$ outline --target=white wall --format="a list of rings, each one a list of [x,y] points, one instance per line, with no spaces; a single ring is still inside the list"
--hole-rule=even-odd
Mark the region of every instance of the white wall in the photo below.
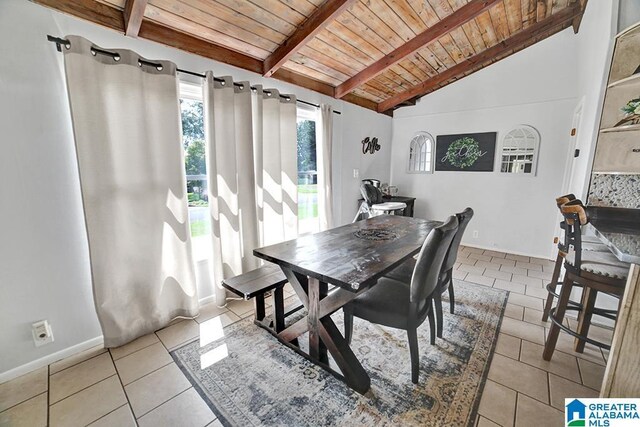
[[[340,183],[342,191],[342,196],[339,203],[341,224],[351,223],[358,208],[357,200],[361,197],[359,188],[362,179],[369,178],[378,179],[382,182],[389,182],[390,176],[391,135],[390,118],[358,107],[351,104],[344,103],[343,112],[347,113],[342,120],[342,156],[340,169],[341,173]],[[363,154],[361,141],[366,137],[377,137],[381,148],[374,154]],[[353,169],[358,169],[360,178],[353,178]]]
[[[593,1],[588,3],[576,40],[577,59],[576,68],[574,72],[577,78],[577,92],[582,108],[581,120],[577,132],[576,148],[580,150],[580,157],[573,159],[573,171],[567,192],[585,200],[590,179],[590,172],[594,154],[602,107],[605,86],[608,76],[611,60],[613,41],[616,32],[617,10],[617,1]]]
[[[618,27],[618,32],[621,32],[625,29],[635,24],[640,21],[640,3],[636,0],[620,0],[619,4]]]
[[[556,211],[554,200],[560,190],[569,139],[570,122],[576,102],[575,61],[575,37],[570,29],[558,34],[421,99],[416,106],[397,110],[393,125],[392,182],[399,187],[400,193],[417,197],[416,216],[441,219],[468,206],[474,209],[475,215],[463,240],[466,244],[530,255],[549,257],[551,253]],[[436,172],[432,174],[409,174],[405,172],[410,138],[418,131],[427,131],[434,136],[448,134],[497,131],[497,147],[508,130],[519,124],[527,124],[536,128],[541,136],[537,176],[511,176],[497,172]],[[472,238],[474,229],[478,231],[478,238]],[[493,169],[500,170],[497,161]]]
[[[603,84],[608,68],[610,50],[617,17],[617,1],[589,2],[578,35],[570,28],[474,74],[422,98],[416,106],[401,109],[396,112],[393,124],[392,168],[391,179],[403,194],[417,196],[416,215],[434,218],[443,218],[468,206],[474,207],[476,214],[463,240],[466,244],[535,256],[550,257],[554,251],[552,242],[558,218],[554,200],[563,190],[563,180],[568,160],[575,163],[569,189],[581,197],[586,194],[602,99]],[[406,174],[409,139],[418,131],[428,131],[435,137],[440,134],[498,131],[498,148],[506,132],[516,124],[530,124],[542,134],[537,176],[509,176],[501,173],[459,172],[436,172],[431,175]],[[578,105],[582,105],[582,120],[578,129],[577,145],[582,155],[573,161],[569,134],[574,112]],[[478,230],[478,238],[473,238],[473,230]]]
[[[96,343],[100,332],[93,305],[88,257],[73,140],[62,66],[62,57],[46,39],[47,34],[62,36],[69,34],[81,35],[104,47],[131,48],[147,58],[167,59],[176,62],[180,68],[195,71],[213,70],[217,75],[228,75],[297,95],[301,99],[314,103],[327,102],[343,114],[336,117],[336,130],[334,143],[336,223],[349,222],[355,213],[359,181],[351,177],[352,169],[357,166],[364,174],[388,180],[391,127],[391,118],[288,84],[150,42],[127,38],[116,33],[21,0],[1,0],[0,7],[0,51],[0,122],[2,150],[0,157],[0,235],[2,239],[0,246],[0,381],[64,355],[73,346]],[[52,325],[56,341],[52,344],[35,349],[30,333],[30,323],[47,318]],[[359,141],[365,136],[379,136],[383,149],[374,156],[361,154]]]

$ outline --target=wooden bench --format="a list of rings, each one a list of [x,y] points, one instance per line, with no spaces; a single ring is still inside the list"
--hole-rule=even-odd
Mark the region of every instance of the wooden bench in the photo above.
[[[270,263],[266,265],[242,274],[222,281],[222,286],[230,291],[246,300],[254,299],[255,309],[255,322],[259,325],[265,327],[272,327],[277,333],[284,329],[284,320],[286,316],[284,309],[284,300],[283,287],[288,281],[279,266]],[[270,291],[273,291],[273,325],[268,325],[272,322],[265,314],[265,294]]]

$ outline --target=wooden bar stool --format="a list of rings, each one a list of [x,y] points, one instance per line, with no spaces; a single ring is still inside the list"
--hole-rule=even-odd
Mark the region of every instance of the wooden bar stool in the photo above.
[[[567,251],[565,258],[565,274],[558,300],[557,306],[551,309],[549,317],[552,323],[544,348],[543,359],[548,361],[552,358],[560,331],[568,333],[576,338],[575,349],[578,353],[583,351],[586,342],[605,349],[611,349],[608,344],[589,338],[588,333],[592,316],[597,315],[616,320],[617,310],[602,310],[594,307],[596,297],[599,291],[621,299],[623,295],[630,264],[621,262],[611,253],[592,251],[582,251],[581,225],[589,223],[585,208],[578,199],[564,204],[561,208],[567,232],[565,244]],[[573,331],[563,324],[565,314],[567,310],[579,311],[577,331]],[[583,290],[582,303],[578,306],[569,306],[570,296],[573,286],[581,286]]]
[[[550,283],[548,283],[546,287],[548,294],[543,312],[542,321],[546,323],[550,311],[553,305],[554,299],[559,297],[556,291],[557,286],[563,284],[559,281],[564,259],[568,250],[566,246],[567,238],[567,231],[564,219],[560,224],[561,231],[562,229],[565,235],[562,241],[556,237],[554,242],[558,244],[558,252]],[[606,246],[595,236],[582,236],[582,250],[587,251],[610,252]],[[556,203],[559,210],[566,203],[576,200],[576,198],[572,193],[556,198]],[[569,305],[581,307],[579,302],[569,301]]]

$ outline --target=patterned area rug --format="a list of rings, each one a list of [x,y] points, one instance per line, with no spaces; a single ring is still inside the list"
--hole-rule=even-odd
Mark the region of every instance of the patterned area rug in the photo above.
[[[245,319],[222,330],[221,326],[203,324],[200,340],[189,343],[172,352],[172,356],[224,425],[233,426],[265,425],[278,426],[380,425],[460,426],[473,424],[496,341],[508,292],[456,280],[456,315],[445,312],[443,339],[437,339],[434,346],[429,345],[429,330],[427,321],[419,328],[420,378],[418,385],[412,384],[410,377],[410,359],[406,332],[371,324],[356,318],[351,348],[371,377],[371,388],[364,396],[355,392],[333,376],[279,343],[272,335],[252,323],[252,319]],[[331,315],[339,328],[343,328],[342,313]],[[448,309],[448,302],[443,300],[443,308]]]

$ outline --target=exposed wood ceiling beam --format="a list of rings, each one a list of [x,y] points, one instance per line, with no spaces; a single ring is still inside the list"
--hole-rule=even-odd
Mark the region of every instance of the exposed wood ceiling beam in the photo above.
[[[126,0],[124,11],[125,36],[137,37],[144,15],[148,0]]]
[[[270,77],[293,55],[336,17],[358,0],[328,0],[313,13],[302,25],[269,56],[264,60],[263,73],[264,77]]]
[[[292,71],[282,68],[275,73],[270,77],[272,78],[290,83],[299,86],[315,91],[328,96],[333,97],[335,88],[330,84],[316,80]]]
[[[142,23],[139,34],[139,37],[153,41],[188,52],[229,64],[247,70],[260,73],[262,69],[262,61],[247,55],[241,53],[181,32],[159,24],[154,22],[145,20]]]
[[[341,98],[354,89],[372,79],[405,58],[426,45],[448,33],[458,27],[470,21],[488,9],[496,3],[503,0],[473,0],[467,4],[424,31],[415,37],[377,61],[350,78],[341,84],[336,89],[336,97]]]
[[[578,33],[579,29],[584,13],[587,3],[588,0],[572,0],[575,1],[579,1],[581,12],[576,18],[574,18],[572,25],[573,25],[574,33]]]
[[[145,20],[141,25],[138,36],[165,45],[261,74],[263,69],[263,61],[186,34],[161,25],[154,22]],[[123,33],[125,28],[123,12],[114,7],[92,0],[30,0],[33,2],[108,28]],[[285,69],[279,69],[272,78],[290,83],[317,92],[334,97],[334,86],[324,83]],[[343,100],[377,112],[377,103],[354,95]]]
[[[59,11],[106,27],[120,32],[124,32],[124,20],[122,11],[108,5],[91,0],[30,0],[34,3],[42,5]]]
[[[577,4],[566,8],[551,16],[535,24],[507,39],[478,54],[471,57],[460,63],[408,90],[383,101],[378,104],[378,112],[384,112],[393,108],[407,100],[415,97],[422,96],[446,84],[449,80],[461,78],[478,70],[487,62],[500,60],[536,42],[572,25],[574,19],[584,12]]]

